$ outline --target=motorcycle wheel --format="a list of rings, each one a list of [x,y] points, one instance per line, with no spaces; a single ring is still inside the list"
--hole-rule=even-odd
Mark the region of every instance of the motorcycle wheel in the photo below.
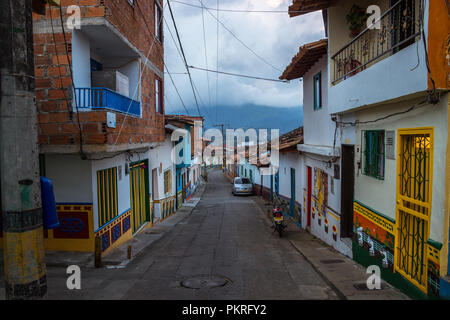
[[[283,228],[281,224],[278,224],[277,227],[280,239],[282,236],[282,234]]]

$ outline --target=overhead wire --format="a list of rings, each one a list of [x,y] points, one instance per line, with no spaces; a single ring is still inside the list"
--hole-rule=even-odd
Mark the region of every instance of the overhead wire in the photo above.
[[[186,58],[181,41],[176,23],[172,10],[170,3],[170,1],[167,1],[167,2],[172,20],[175,30],[180,47],[181,52],[183,56],[185,66],[188,73],[189,78],[193,93],[198,113],[201,117],[200,107],[199,109],[198,101],[193,84],[192,76],[191,76]]]
[[[121,126],[116,139],[114,146],[117,145],[120,136],[129,113],[129,110],[131,106],[133,101],[130,101],[130,103],[121,124]],[[149,56],[156,40],[157,39],[156,34],[153,34],[153,39],[148,51],[146,55],[146,60],[145,58],[144,66],[146,66],[149,59]],[[144,73],[144,68],[142,68],[141,72],[140,72],[138,80],[138,84],[140,84],[142,79],[143,71]],[[164,14],[164,6],[162,11],[161,16],[159,23],[159,25],[161,24]],[[133,97],[137,96],[139,86],[137,84]],[[137,0],[135,3],[139,9],[140,10],[139,4]],[[142,15],[142,10],[141,13]]]
[[[204,46],[205,62],[206,68],[208,68],[208,57],[207,52],[206,33],[205,22],[204,15],[204,11],[202,8],[202,19],[203,37]],[[206,75],[208,87],[209,105],[211,105],[211,93],[210,84],[209,73],[206,73]]]
[[[239,77],[249,78],[252,79],[268,81],[285,83],[289,83],[289,80],[283,80],[268,78],[261,77],[248,75],[233,73],[215,70],[205,69],[207,68],[202,68],[194,66],[189,66],[189,68],[203,71],[221,74]]]
[[[223,12],[244,13],[304,13],[304,11],[294,10],[265,10],[235,9],[221,9],[217,11]],[[172,2],[177,3],[188,6],[198,8],[203,8],[200,6],[176,0],[171,0]],[[217,9],[211,8],[206,8],[204,9],[215,10]]]
[[[62,28],[63,37],[65,48],[66,57],[68,61],[69,69],[70,76],[72,84],[72,88],[74,99],[75,107],[77,115],[77,119],[80,143],[79,152],[81,159],[85,160],[87,157],[83,149],[83,136],[78,107],[77,97],[76,93],[72,67],[71,59],[68,52],[68,43],[66,37],[63,18],[63,13],[62,8],[63,7],[59,6],[61,28]],[[59,65],[59,58],[55,51],[55,55],[57,56],[58,63]],[[53,20],[51,16],[52,28],[53,32]],[[55,38],[53,33],[54,42]],[[52,9],[49,13],[51,14]],[[56,44],[55,49],[56,51]],[[61,84],[62,86],[62,81]]]
[[[252,53],[259,59],[266,64],[279,72],[283,72],[282,70],[276,67],[256,52],[250,46],[245,43],[232,31],[224,24],[220,21],[218,17],[217,17],[206,7],[204,5],[202,0],[200,0],[201,3],[203,8],[205,8],[208,13],[226,30],[239,42]]]
[[[218,71],[219,65],[219,21],[220,20],[216,19],[216,71]],[[217,124],[218,120],[218,89],[219,77],[219,73],[217,73],[216,76],[216,120],[215,118]],[[217,12],[217,17],[219,17],[219,0],[217,0],[217,6],[216,4]],[[202,11],[204,6],[201,0],[200,1],[200,2],[202,6]]]

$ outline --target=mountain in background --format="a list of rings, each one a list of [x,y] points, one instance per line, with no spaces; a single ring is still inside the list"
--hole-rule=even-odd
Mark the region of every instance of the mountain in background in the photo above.
[[[248,104],[240,106],[221,106],[217,108],[217,124],[216,122],[216,107],[211,107],[205,110],[205,108],[201,108],[204,117],[210,119],[210,121],[205,121],[204,127],[207,129],[212,128],[213,125],[220,124],[225,124],[234,129],[240,128],[245,129],[251,128],[258,129],[262,128],[271,129],[280,129],[280,135],[286,133],[303,125],[303,109],[301,106],[297,107],[276,107]],[[193,110],[189,110],[191,114],[197,114]],[[174,114],[186,114],[180,111]]]

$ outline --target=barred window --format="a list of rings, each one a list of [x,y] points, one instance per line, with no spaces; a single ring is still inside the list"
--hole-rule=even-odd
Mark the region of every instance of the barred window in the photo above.
[[[364,174],[375,178],[377,179],[384,180],[385,166],[385,130],[375,130],[373,131],[363,131],[364,142],[363,145],[364,164],[363,171]]]
[[[104,225],[113,219],[118,215],[117,185],[117,184],[117,167],[111,168],[97,171],[97,188],[98,210],[98,215],[99,227]]]
[[[169,170],[164,171],[164,193],[170,193],[172,188],[172,176],[170,168]]]

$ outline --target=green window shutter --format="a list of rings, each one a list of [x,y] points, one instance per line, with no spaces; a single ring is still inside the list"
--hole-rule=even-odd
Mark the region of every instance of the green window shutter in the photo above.
[[[363,143],[364,149],[363,153],[364,157],[364,163],[363,174],[382,180],[384,179],[385,154],[384,149],[385,151],[384,138],[385,134],[384,130],[375,130],[373,131],[363,131],[363,137],[364,141]]]

